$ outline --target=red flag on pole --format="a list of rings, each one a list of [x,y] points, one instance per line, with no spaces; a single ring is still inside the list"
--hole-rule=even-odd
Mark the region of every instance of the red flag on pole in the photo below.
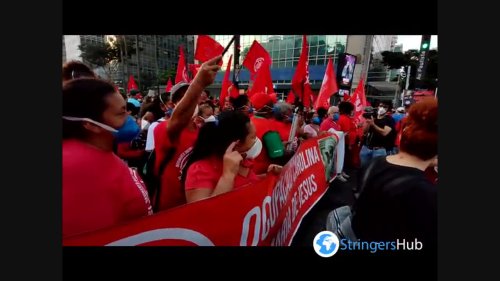
[[[196,49],[194,57],[197,60],[204,62],[217,56],[222,54],[225,48],[215,40],[209,36],[205,35],[198,35],[196,46]],[[222,61],[218,65],[222,65]]]
[[[287,94],[286,102],[289,104],[293,105],[295,101],[295,96],[293,92],[294,91],[289,91],[288,96]]]
[[[367,104],[365,93],[363,77],[361,77],[360,81],[350,100],[354,105],[355,107],[355,118],[358,119],[362,114],[364,110],[364,107],[368,105]]]
[[[336,80],[336,76],[333,67],[333,62],[330,57],[327,65],[326,70],[319,94],[316,100],[314,107],[316,110],[320,107],[329,108],[329,102],[331,95],[337,92],[338,88]]]
[[[131,90],[134,89],[138,90],[138,87],[134,79],[134,77],[135,76],[131,75],[130,74],[128,83],[127,87],[127,91],[129,94]]]
[[[270,71],[270,66],[265,63],[259,68],[259,69],[256,75],[256,77],[251,89],[248,92],[248,96],[250,97],[254,94],[260,92],[271,94],[274,92],[271,74]]]
[[[166,88],[165,90],[166,92],[170,92],[170,91],[172,87],[173,86],[170,78],[169,78],[167,82]]]
[[[254,40],[244,60],[243,65],[248,69],[251,74],[251,79],[254,80],[254,76],[261,67],[266,64],[270,66],[272,64],[272,60],[269,54],[264,47]]]
[[[310,107],[311,103],[312,90],[311,90],[309,81],[308,60],[308,47],[307,38],[304,34],[303,39],[302,50],[296,70],[292,80],[292,88],[294,92],[302,101],[305,107]]]
[[[228,94],[228,90],[229,88],[232,84],[230,80],[230,73],[232,58],[232,54],[229,59],[225,74],[223,79],[220,96],[219,100],[220,108],[223,108],[224,106],[225,100]]]
[[[186,66],[186,62],[184,52],[182,46],[179,47],[180,53],[178,63],[176,76],[175,80],[175,84],[176,84],[183,81],[185,82],[189,82],[190,81],[188,75]]]

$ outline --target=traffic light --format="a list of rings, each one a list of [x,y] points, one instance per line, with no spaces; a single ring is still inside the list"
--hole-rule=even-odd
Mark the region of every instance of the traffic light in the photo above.
[[[421,45],[420,52],[429,50],[430,45],[431,35],[422,35]]]

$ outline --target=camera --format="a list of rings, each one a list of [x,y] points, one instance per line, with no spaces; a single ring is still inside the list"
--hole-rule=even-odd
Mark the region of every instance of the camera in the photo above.
[[[362,114],[363,118],[367,119],[371,119],[369,118],[373,117],[375,118],[376,117],[374,113],[375,112],[365,112]]]

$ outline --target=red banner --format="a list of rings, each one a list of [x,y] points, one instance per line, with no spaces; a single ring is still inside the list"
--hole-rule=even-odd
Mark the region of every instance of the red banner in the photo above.
[[[295,155],[284,168],[280,176],[269,176],[257,184],[229,192],[221,195],[168,210],[127,224],[101,230],[91,233],[63,239],[63,246],[133,246],[137,245],[148,246],[283,246],[289,246],[303,218],[322,197],[328,188],[327,179],[331,169],[326,167],[333,167],[335,147],[339,140],[334,134],[308,140],[303,143]]]

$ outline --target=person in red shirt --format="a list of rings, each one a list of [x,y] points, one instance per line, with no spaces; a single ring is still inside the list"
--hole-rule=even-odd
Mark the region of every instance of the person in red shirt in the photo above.
[[[188,203],[215,196],[229,191],[256,183],[260,179],[253,169],[251,160],[258,156],[262,149],[262,142],[256,135],[256,128],[250,121],[249,117],[240,111],[227,111],[221,113],[218,121],[207,122],[200,130],[199,137],[196,142],[188,162],[182,173],[186,197]],[[267,171],[280,172],[283,167],[271,164]]]
[[[340,116],[339,113],[339,108],[336,106],[331,106],[328,110],[327,114],[327,118],[325,118],[322,122],[320,126],[320,131],[327,131],[331,129],[335,130],[336,131],[341,131],[341,127],[340,126],[337,122],[338,122]]]
[[[260,92],[262,93],[255,93],[251,99],[251,103],[254,109],[255,109],[254,116],[250,118],[252,122],[256,129],[256,134],[259,139],[263,140],[263,147],[262,151],[259,156],[255,159],[254,168],[256,173],[259,174],[266,173],[269,166],[272,160],[269,156],[269,152],[271,149],[269,144],[264,140],[264,136],[269,133],[274,134],[278,134],[279,139],[279,135],[274,127],[274,123],[272,119],[271,121],[272,115],[273,105],[272,100],[267,94]],[[283,154],[284,152],[284,147],[282,144],[283,148]]]
[[[186,164],[195,142],[198,136],[198,127],[196,121],[198,118],[198,104],[202,93],[205,88],[213,83],[217,72],[220,68],[216,63],[222,56],[218,56],[202,64],[196,76],[190,84],[181,82],[173,86],[171,90],[172,102],[176,105],[170,119],[159,124],[154,131],[156,158],[155,169],[156,173],[160,178],[160,188],[155,198],[155,209],[164,210],[178,206],[186,203],[185,193],[181,184],[181,172]]]
[[[345,134],[345,154],[344,161],[347,165],[345,166],[349,166],[351,165],[350,161],[352,158],[351,154],[353,153],[353,145],[356,141],[357,129],[354,125],[351,118],[355,109],[354,105],[350,102],[343,101],[339,103],[339,115],[340,113],[339,119],[337,123]],[[350,177],[344,172],[336,178],[344,182]]]
[[[113,153],[113,142],[120,133],[120,129],[124,126],[127,118],[126,102],[111,83],[102,80],[91,78],[82,78],[69,81],[63,84],[63,142],[62,146],[63,216],[63,237],[76,235],[120,224],[152,214],[152,209],[145,186],[135,170],[129,168],[118,156]]]
[[[280,102],[274,105],[273,114],[274,127],[278,132],[282,141],[286,144],[288,143],[293,119],[293,109],[291,105],[284,102]]]

